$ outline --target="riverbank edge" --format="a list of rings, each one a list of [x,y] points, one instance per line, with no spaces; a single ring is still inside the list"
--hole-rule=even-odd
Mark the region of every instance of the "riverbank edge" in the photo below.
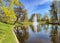
[[[14,25],[12,28],[13,29],[11,29],[13,34],[15,38],[15,42],[18,43],[20,43],[17,38],[13,30],[14,29]]]

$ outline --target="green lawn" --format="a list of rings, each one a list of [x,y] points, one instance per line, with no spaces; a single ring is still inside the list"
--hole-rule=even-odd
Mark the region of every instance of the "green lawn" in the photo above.
[[[12,27],[13,26],[8,24],[2,23],[0,21],[0,43],[15,43],[15,41],[13,40],[15,40],[11,29]]]

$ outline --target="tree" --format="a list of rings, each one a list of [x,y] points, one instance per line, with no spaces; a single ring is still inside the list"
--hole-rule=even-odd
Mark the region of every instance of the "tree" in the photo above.
[[[6,7],[2,7],[3,14],[2,18],[3,16],[2,20],[3,18],[3,21],[9,23],[7,22],[15,21],[16,18],[14,14],[15,14],[14,11]]]
[[[22,14],[23,16],[22,12],[23,14],[23,9],[20,7],[15,8],[14,10],[16,14],[16,22],[15,20],[14,25],[17,21],[18,23],[19,17],[20,19]]]
[[[16,20],[14,24],[17,22],[20,22],[18,23],[23,22],[27,22],[28,20],[27,14],[27,10],[21,7],[17,7],[16,9],[15,7],[15,11],[17,19]]]
[[[33,22],[33,18],[35,14],[32,14],[30,20],[29,21]]]
[[[58,18],[58,22],[60,22],[60,1],[57,1],[56,5],[57,13]]]
[[[23,10],[24,16],[24,22],[28,22],[28,15],[26,14],[28,14],[26,9]]]
[[[46,20],[46,23],[49,23],[49,18],[47,13],[46,12],[43,18],[45,22]]]
[[[2,18],[4,22],[8,22],[15,21],[16,18],[14,10],[14,6],[22,6],[22,4],[17,1],[19,0],[0,0],[1,3],[0,4],[1,5],[0,8],[2,11],[3,18]]]
[[[41,16],[38,12],[36,15],[37,15],[37,21],[40,22],[41,18]]]
[[[36,13],[36,14],[32,14],[30,20],[32,23],[33,21],[33,19],[35,15],[37,16],[37,21],[39,22],[41,18],[41,17],[39,13]]]
[[[51,20],[53,23],[57,21],[58,20],[57,15],[56,3],[56,1],[52,1],[54,2],[52,3],[50,12],[51,14]]]

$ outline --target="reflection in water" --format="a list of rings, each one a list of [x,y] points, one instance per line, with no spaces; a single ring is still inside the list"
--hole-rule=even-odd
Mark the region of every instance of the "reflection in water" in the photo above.
[[[45,32],[48,32],[49,25],[47,24],[43,24],[45,25],[41,25],[44,27]]]
[[[51,36],[50,34],[51,38],[51,41],[54,43],[59,43],[57,42],[58,40],[58,29],[57,31],[58,27],[59,26],[54,25],[53,27],[52,25]]]
[[[20,43],[59,43],[58,40],[58,26],[56,25],[49,25],[43,24],[45,25],[36,25],[24,26],[20,26],[13,28],[15,29],[14,32],[15,32],[18,39]],[[29,29],[29,27],[30,27],[30,28]]]
[[[28,29],[28,27],[22,26],[23,27],[18,27],[16,34],[17,37],[20,43],[25,43],[26,39],[27,40],[29,36]]]
[[[40,26],[38,25],[30,25],[31,28],[33,32],[40,32]]]

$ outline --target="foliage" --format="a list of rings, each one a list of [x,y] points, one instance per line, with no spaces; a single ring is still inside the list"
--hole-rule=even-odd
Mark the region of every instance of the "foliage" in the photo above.
[[[23,22],[27,22],[28,20],[27,14],[27,10],[20,7],[18,7],[14,9],[16,14],[18,14],[16,16],[17,18],[15,22],[15,23],[18,22],[18,23]]]
[[[2,12],[3,13],[0,13],[2,16],[2,21],[7,23],[11,23],[12,22],[13,23],[16,19],[16,18],[14,10],[14,6],[22,6],[21,2],[20,4],[18,0],[0,0],[1,3],[0,4],[1,5],[0,8]],[[7,4],[9,5],[6,5]]]
[[[2,7],[3,14],[3,18],[2,18],[4,22],[10,22],[15,20],[16,18],[14,14],[15,14],[14,11],[6,7]]]
[[[32,14],[30,20],[29,21],[33,22],[33,19],[35,15],[37,16],[37,21],[40,22],[41,17],[39,13],[36,13],[36,14]]]
[[[57,22],[58,21],[57,12],[56,3],[57,5],[56,1],[53,1],[51,7],[50,14],[51,12],[51,21],[53,22]]]
[[[20,5],[18,0],[11,0],[10,5],[10,6],[14,6],[14,4],[18,6],[22,6],[21,2]]]

